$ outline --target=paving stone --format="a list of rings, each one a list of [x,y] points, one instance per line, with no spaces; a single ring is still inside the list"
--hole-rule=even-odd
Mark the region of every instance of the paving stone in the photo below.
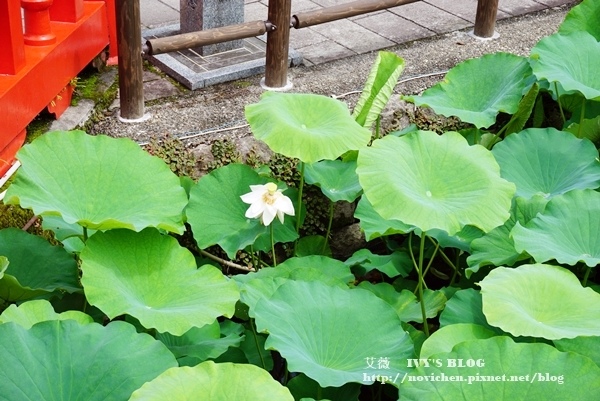
[[[293,0],[292,3],[292,14],[320,9],[324,6],[322,6],[310,0]]]
[[[77,106],[71,106],[67,108],[60,118],[52,122],[49,131],[59,130],[60,131],[68,131],[84,125],[90,116],[95,106],[95,101],[88,99],[82,99],[78,101]]]
[[[459,1],[453,0],[425,0],[425,2],[444,10],[452,14],[462,18],[474,24],[475,23],[478,1],[479,0],[463,0]],[[510,17],[510,15],[499,9],[497,15],[497,19],[501,19]]]
[[[302,48],[311,45],[323,42],[328,40],[328,38],[315,31],[310,27],[299,29],[291,29],[290,34],[290,46],[294,48]]]
[[[178,11],[158,1],[148,1],[144,0],[140,2],[140,10],[141,20],[146,28],[150,28],[165,24],[174,21],[179,22],[180,15]]]
[[[296,49],[302,54],[305,64],[310,65],[319,64],[354,55],[358,54],[357,53],[331,40]]]
[[[533,0],[503,0],[499,2],[499,9],[514,16],[532,12],[540,10],[547,8],[547,6],[543,4],[537,2]]]
[[[560,6],[566,4],[572,3],[574,1],[570,0],[534,0],[537,2],[545,5],[551,7],[555,7]]]
[[[393,46],[395,43],[349,20],[345,19],[311,27],[315,31],[326,37],[359,54],[388,47]]]
[[[437,33],[445,33],[461,29],[471,25],[469,21],[449,13],[436,7],[424,2],[416,2],[392,8],[389,11],[428,29]]]
[[[388,39],[397,43],[402,43],[418,39],[435,35],[436,33],[394,14],[390,12],[384,12],[354,20],[354,22],[370,30],[376,29],[378,34]]]
[[[158,0],[158,2],[162,3],[178,11],[180,10],[180,0]],[[143,2],[149,0],[140,0]]]
[[[246,5],[245,8],[245,21],[247,22],[259,20],[263,21],[267,19],[268,14],[268,10],[267,6],[259,2],[254,2]]]
[[[159,79],[150,81],[144,83],[144,100],[149,101],[172,96],[180,95],[181,91],[174,85],[166,79]]]

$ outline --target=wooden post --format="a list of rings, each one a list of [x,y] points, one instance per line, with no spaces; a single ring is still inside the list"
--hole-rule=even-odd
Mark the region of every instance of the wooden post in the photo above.
[[[120,120],[124,122],[138,122],[144,120],[144,110],[143,73],[141,36],[140,8],[139,0],[116,0],[116,14],[117,36],[119,60],[118,66],[120,98]]]
[[[7,74],[14,75],[25,66],[25,59],[24,42],[22,30],[21,11],[20,2],[14,0],[0,1],[0,49],[3,49],[0,53],[0,74]]]
[[[478,0],[475,26],[474,27],[474,35],[481,38],[492,38],[494,35],[495,24],[497,15],[498,5],[498,0]]]
[[[289,86],[287,78],[289,45],[290,20],[291,12],[291,0],[270,0],[268,6],[268,20],[274,25],[275,29],[267,33],[266,64],[266,68],[264,84],[267,88],[280,89],[284,89]]]

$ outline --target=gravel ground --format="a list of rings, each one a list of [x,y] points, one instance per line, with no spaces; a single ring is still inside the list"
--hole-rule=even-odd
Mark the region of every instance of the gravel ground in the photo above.
[[[184,141],[191,148],[223,138],[238,138],[250,135],[244,119],[244,106],[258,101],[263,91],[259,84],[261,75],[250,78],[185,93],[175,98],[163,99],[147,107],[152,116],[147,122],[135,124],[122,124],[116,118],[118,111],[91,126],[90,132],[118,137],[129,137],[140,142],[145,142],[152,137],[160,137],[166,134],[180,137],[196,135]],[[417,94],[442,79],[443,74],[411,80],[403,83],[405,79],[447,70],[464,60],[493,52],[507,52],[527,56],[531,48],[543,37],[554,33],[570,7],[563,6],[500,21],[495,25],[500,38],[484,42],[469,36],[468,30],[454,32],[385,49],[394,52],[405,59],[405,69],[395,90],[396,94]],[[301,66],[290,69],[288,75],[294,86],[292,92],[312,93],[335,96],[361,90],[377,54],[369,53],[309,67]],[[386,111],[387,115],[395,114],[405,106],[398,96],[394,96]],[[341,97],[351,108],[358,99],[358,93]],[[215,133],[207,132],[225,127],[235,127],[241,125],[245,127]]]

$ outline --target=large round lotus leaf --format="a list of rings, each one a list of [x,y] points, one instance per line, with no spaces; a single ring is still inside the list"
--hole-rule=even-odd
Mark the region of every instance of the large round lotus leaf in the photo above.
[[[89,400],[87,401],[126,400],[135,390],[167,369],[178,365],[174,357],[163,344],[146,334],[138,334],[133,326],[123,322],[113,322],[105,327],[94,323],[82,325],[70,320],[60,321],[55,320],[38,323],[28,330],[14,323],[0,324],[0,361],[0,400],[70,401]]]
[[[356,252],[344,262],[346,265],[351,266],[354,272],[359,276],[364,276],[369,272],[376,269],[380,272],[385,273],[388,277],[393,278],[398,276],[407,277],[413,269],[414,265],[412,260],[408,252],[399,250],[395,251],[391,254],[387,255],[383,255],[373,254],[369,249],[363,248]]]
[[[450,70],[442,82],[428,89],[420,96],[411,96],[404,98],[418,106],[427,106],[431,108],[437,113],[448,117],[455,116],[465,122],[471,123],[480,128],[485,128],[493,125],[499,112],[514,114],[517,110],[527,84],[525,78],[531,74],[531,69],[527,60],[522,57],[506,53],[494,53],[462,62]]]
[[[187,249],[180,247],[175,238],[160,234],[156,229],[148,228],[138,233],[128,230],[113,230],[105,232],[99,232],[90,237],[81,255],[83,276],[81,280],[89,303],[99,308],[111,319],[123,314],[128,314],[138,319],[145,328],[154,328],[160,332],[168,332],[174,335],[182,335],[193,327],[200,327],[213,322],[218,317],[222,315],[229,317],[233,315],[236,302],[239,298],[239,293],[235,284],[224,276],[217,268],[207,265],[197,269],[194,257]]]
[[[234,276],[234,280],[240,284],[241,301],[250,308],[249,315],[254,317],[254,309],[258,301],[263,298],[269,298],[278,287],[289,280],[318,281],[330,285],[346,288],[349,283],[353,282],[355,278],[346,264],[334,259],[322,256],[312,255],[313,256],[291,258],[280,264],[275,268],[263,268],[257,272]]]
[[[538,343],[516,343],[507,336],[463,342],[455,346],[452,352],[433,355],[431,359],[439,360],[441,366],[431,362],[428,366],[420,366],[404,378],[400,387],[401,401],[452,401],[463,400],[510,401],[553,400],[593,400],[600,399],[600,368],[589,359],[578,354],[561,352],[546,344]],[[472,367],[468,366],[469,360]]]
[[[324,160],[311,164],[307,164],[304,171],[305,179],[308,184],[314,184],[320,187],[324,195],[333,202],[342,201],[352,202],[359,196],[362,191],[356,172],[356,161],[350,161],[346,162],[338,159],[339,160]]]
[[[528,129],[517,134],[510,135],[503,141],[494,146],[492,152],[500,166],[500,170],[502,177],[516,184],[517,190],[516,195],[527,198],[539,194],[549,198],[576,189],[598,188],[600,184],[600,164],[597,160],[598,152],[593,143],[587,140],[578,139],[569,133],[560,131],[553,128]]]
[[[239,164],[231,164],[218,169],[206,175],[191,189],[189,205],[186,209],[186,214],[193,231],[194,237],[200,248],[206,248],[216,244],[220,245],[230,258],[234,258],[237,251],[253,244],[255,250],[270,250],[271,245],[270,236],[270,228],[262,224],[259,219],[251,219],[244,217],[249,205],[240,200],[240,196],[250,192],[250,185],[260,185],[270,181],[266,178],[261,176],[248,166]],[[294,241],[297,237],[295,226],[296,217],[286,215],[283,226],[278,220],[273,222],[275,242],[287,242]],[[257,242],[262,239],[266,240],[264,249]],[[297,198],[291,197],[293,203]],[[287,190],[284,194],[290,196]]]
[[[263,141],[274,151],[288,157],[296,158],[306,163],[313,163],[323,159],[334,160],[349,150],[356,150],[366,146],[371,138],[371,131],[361,126],[352,118],[347,107],[344,103],[326,96],[311,94],[296,94],[272,92],[267,92],[262,95],[259,103],[247,105],[245,109],[245,114],[254,135],[258,139]]]
[[[466,140],[457,132],[449,132],[441,136],[431,131],[419,131],[400,137],[388,136],[374,142],[371,147],[359,152],[357,172],[365,194],[375,210],[384,218],[398,220],[426,231],[433,229],[442,229],[452,236],[466,225],[473,225],[486,232],[504,223],[508,217],[515,186],[500,177],[498,165],[490,152],[479,145],[469,146]]]
[[[483,311],[489,323],[516,336],[526,336],[550,339],[573,338],[579,336],[591,336],[600,334],[600,294],[589,288],[583,288],[574,274],[561,267],[539,264],[525,265],[514,268],[499,267],[491,271],[479,284],[481,288]]]
[[[82,312],[73,310],[66,311],[59,314],[55,312],[51,304],[45,300],[32,300],[23,303],[18,306],[15,304],[10,305],[0,316],[0,323],[14,322],[27,329],[31,327],[35,324],[43,321],[54,320],[74,320],[81,324],[93,323],[92,317]]]
[[[511,233],[515,244],[515,248],[520,252],[526,251],[539,263],[554,259],[561,263],[574,265],[581,261],[592,267],[600,264],[600,200],[600,193],[592,190],[575,190],[553,198],[549,201],[544,212],[523,225],[517,222]]]
[[[578,91],[587,99],[600,99],[600,77],[597,73],[597,69],[600,64],[600,43],[590,34],[584,31],[580,31],[567,34],[556,34],[543,38],[531,51],[532,67],[534,73],[539,80],[545,79],[551,83],[558,82],[566,92]]]
[[[600,25],[598,22],[600,19],[600,2],[593,0],[588,0],[582,2],[570,10],[566,15],[564,20],[559,27],[559,33],[565,34],[573,32],[585,31],[594,36],[598,42],[600,39]]]
[[[253,365],[244,364],[224,363],[216,364],[210,360],[193,367],[180,367],[169,369],[153,380],[145,384],[139,389],[133,393],[129,401],[166,401],[186,401],[190,400],[201,401],[295,401],[288,389],[273,379],[268,372]]]
[[[451,352],[455,345],[465,341],[490,338],[496,336],[496,333],[482,326],[470,323],[462,323],[458,324],[454,324],[442,327],[425,340],[421,348],[420,355],[420,359],[429,359],[434,354],[446,352]]]
[[[319,383],[320,387],[338,387],[350,382],[371,384],[376,380],[374,376],[381,375],[395,377],[406,371],[406,361],[414,352],[411,337],[402,329],[400,321],[395,312],[387,303],[368,291],[360,289],[346,289],[326,285],[320,282],[289,281],[279,287],[270,298],[259,301],[255,309],[257,330],[270,333],[264,347],[276,350],[287,360],[290,371],[301,372]],[[356,341],[371,338],[377,341]]]
[[[78,270],[76,260],[60,246],[53,246],[45,239],[16,228],[0,229],[0,255],[7,257],[9,264],[0,280],[0,298],[9,301],[21,301],[53,292],[59,290],[70,292],[82,291],[78,281]]]
[[[14,181],[7,191],[5,203],[19,204],[25,208],[30,208],[38,215],[60,215],[66,223],[76,223],[89,228],[104,230],[116,228],[128,228],[138,231],[151,226],[179,233],[183,232],[182,212],[187,202],[187,196],[178,179],[164,162],[142,150],[136,143],[128,139],[116,139],[105,136],[90,136],[81,131],[63,132],[57,131],[45,134],[20,150],[17,156],[22,165]]]

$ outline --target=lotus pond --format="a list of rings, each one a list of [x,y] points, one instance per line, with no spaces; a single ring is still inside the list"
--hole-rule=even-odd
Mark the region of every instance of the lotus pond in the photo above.
[[[540,40],[528,58],[501,52],[466,61],[449,71],[444,80],[419,95],[404,96],[405,100],[468,124],[468,129],[440,134],[411,127],[381,136],[378,120],[405,66],[398,54],[380,52],[354,111],[338,100],[311,94],[265,93],[258,103],[246,105],[246,117],[254,135],[278,154],[298,160],[299,182],[295,187],[275,179],[269,168],[230,163],[195,181],[173,174],[167,165],[130,140],[88,135],[81,131],[47,133],[24,147],[17,156],[22,164],[3,201],[33,211],[56,239],[52,242],[17,228],[0,229],[0,400],[208,400],[212,401],[407,400],[600,400],[600,178],[600,2],[586,0],[571,10],[557,33]],[[368,245],[344,261],[331,258],[330,230],[324,235],[299,236],[308,213],[302,197],[308,187],[319,188],[330,203],[331,214],[337,202],[350,202]],[[238,260],[241,251],[250,259]]]

